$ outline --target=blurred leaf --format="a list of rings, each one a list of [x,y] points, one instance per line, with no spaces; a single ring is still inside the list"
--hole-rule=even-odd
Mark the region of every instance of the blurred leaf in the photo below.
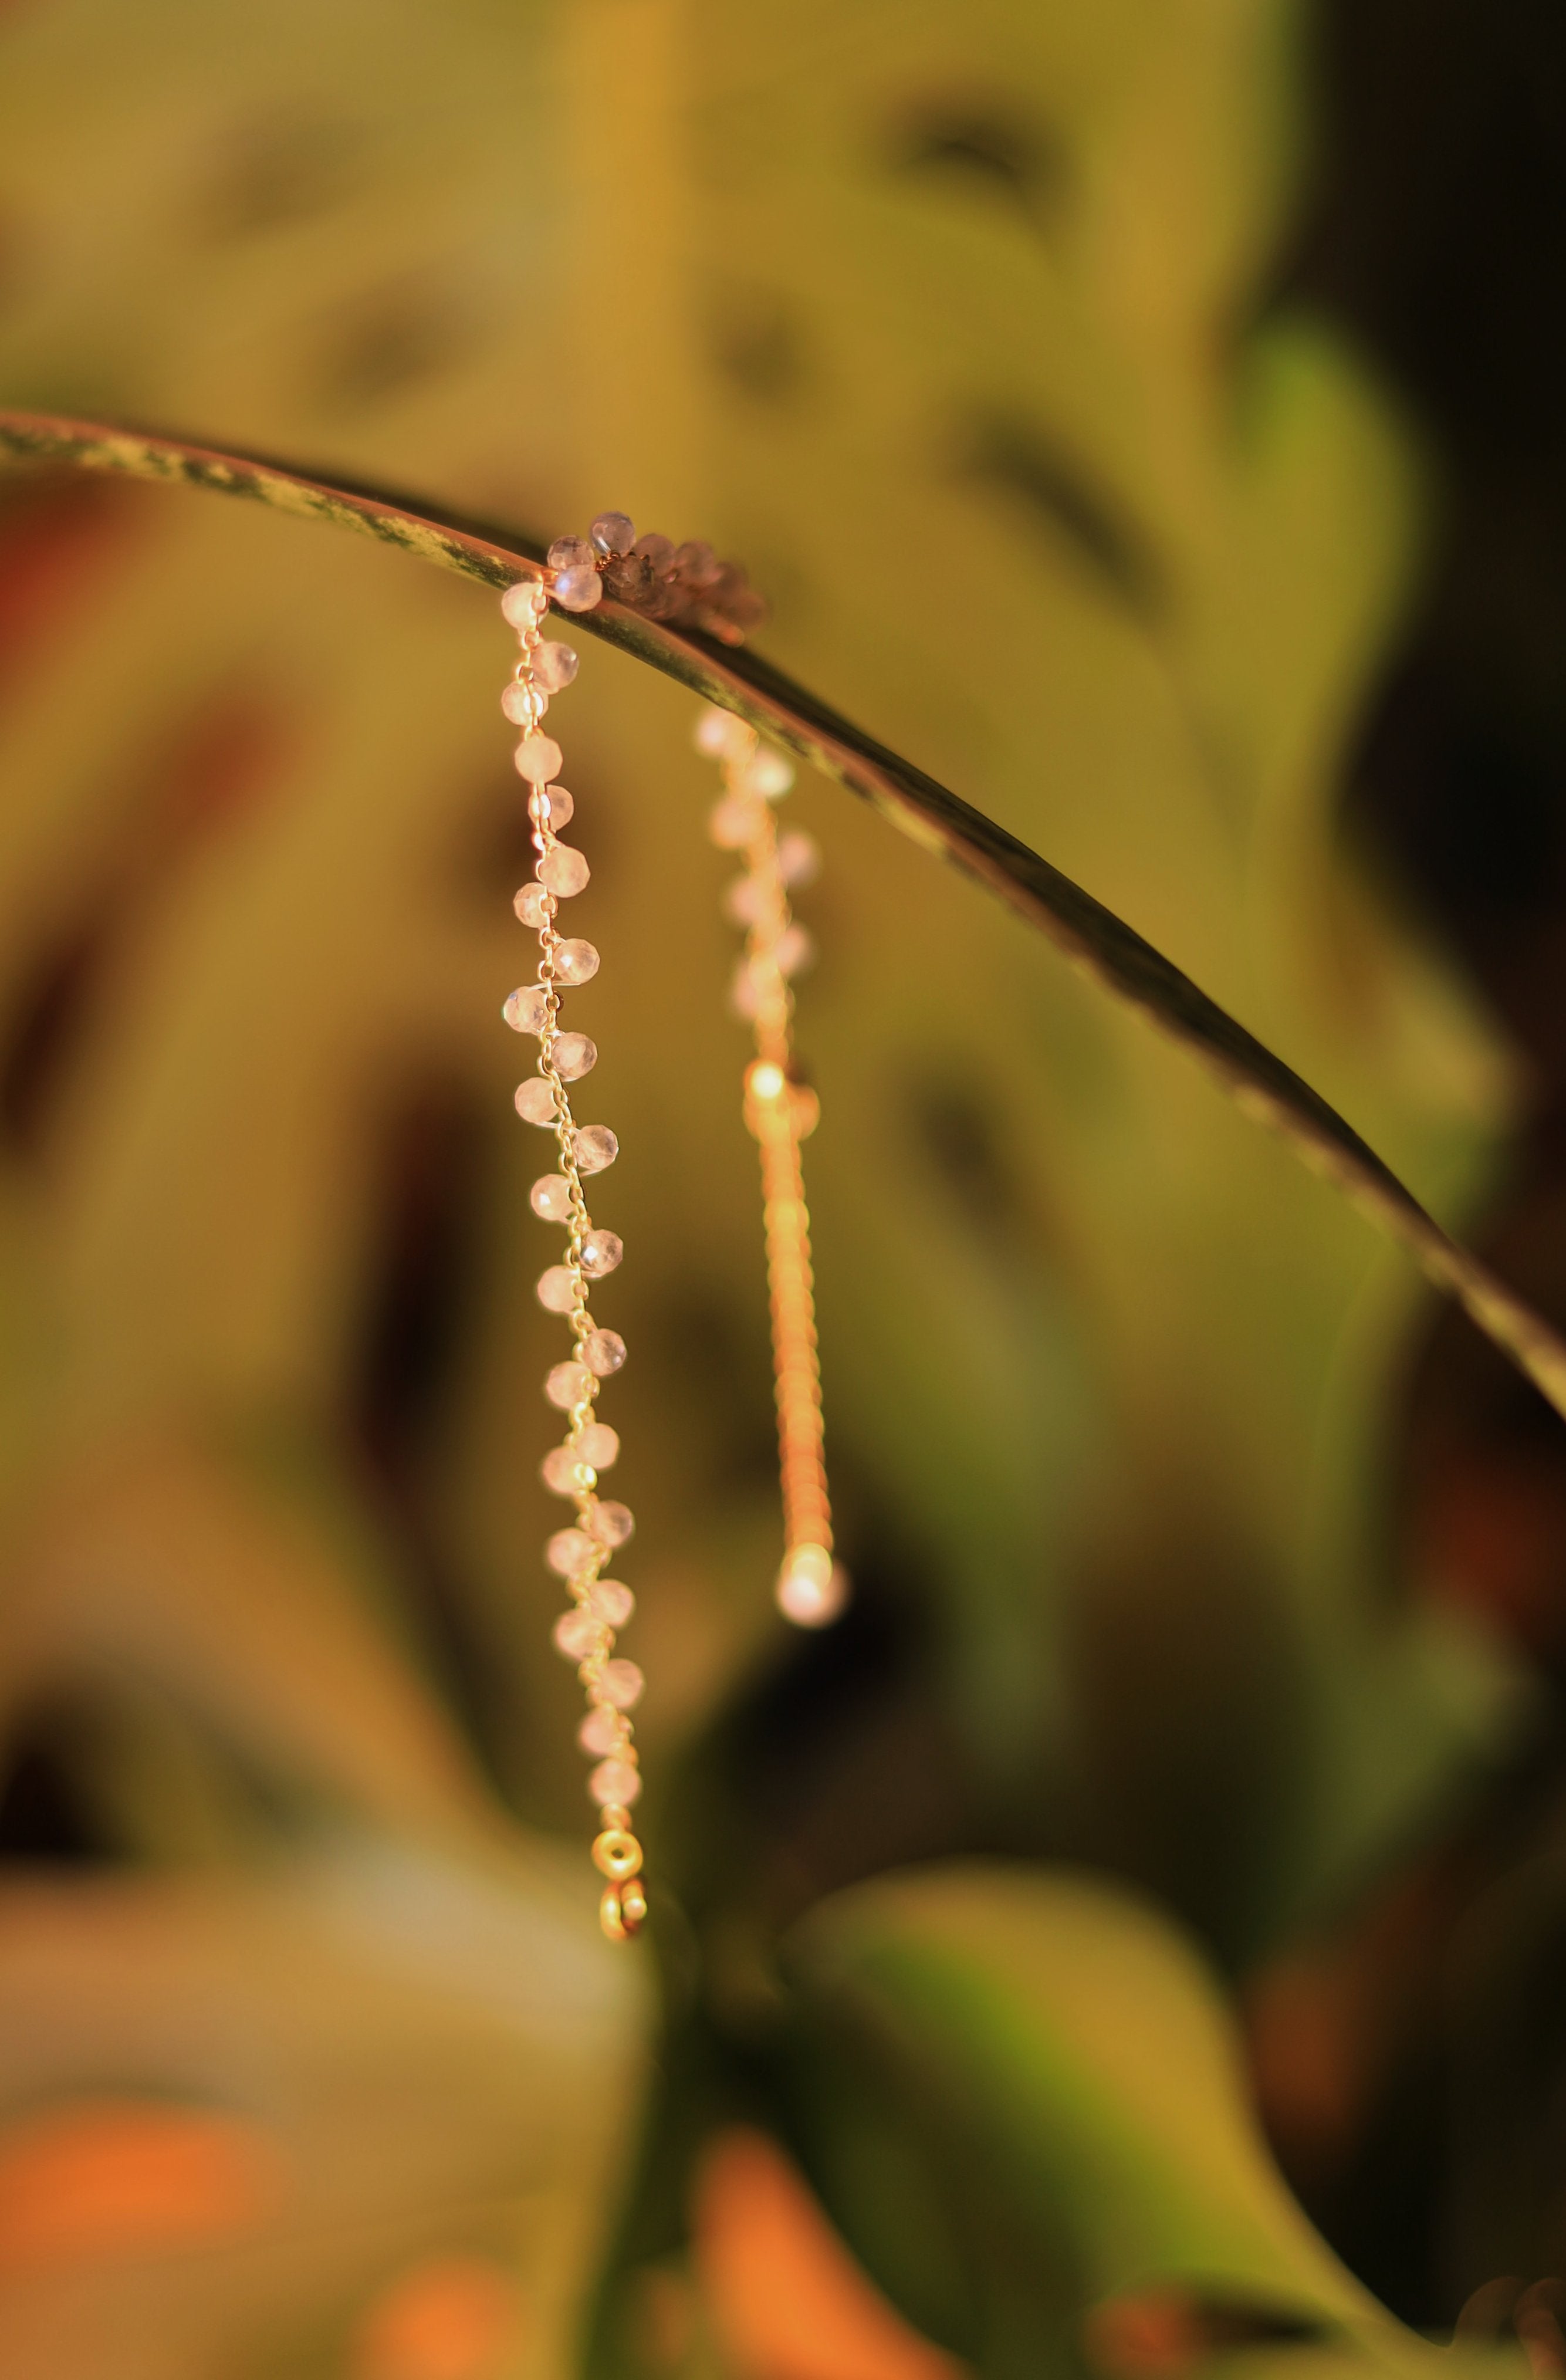
[[[142,1439],[48,1484],[12,1546],[0,1658],[12,1738],[30,1712],[86,1712],[87,1730],[57,1738],[83,1810],[101,1823],[67,1867],[11,1852],[0,1895],[0,2320],[15,2380],[185,2380],[212,2370],[266,2375],[343,2372],[354,2337],[480,2325],[504,2297],[517,2307],[504,2380],[559,2374],[613,2198],[613,2175],[636,2114],[649,2010],[637,1961],[618,1956],[599,1935],[591,1871],[518,1829],[494,1806],[428,1686],[376,1619],[368,1582],[237,1467],[176,1440]],[[431,2260],[468,2260],[439,2287]]]
[[[1151,1911],[1101,1885],[1003,1868],[944,1867],[868,1885],[819,1907],[783,1948],[796,2029],[789,2063],[807,2167],[846,2237],[897,2301],[990,2374],[1038,2368],[1024,2341],[1052,2335],[1058,2353],[1074,2356],[1086,2313],[1117,2300],[1185,2299],[1217,2317],[1238,2309],[1263,2337],[1267,2323],[1346,2345],[1383,2368],[1428,2368],[1428,2349],[1397,2326],[1336,2261],[1290,2196],[1261,2142],[1248,2104],[1237,2045],[1217,1985],[1184,1942]],[[924,2241],[937,2209],[960,2289],[941,2310]],[[894,2143],[907,2171],[901,2192],[865,2184],[891,2163]],[[930,2210],[919,2227],[896,2221],[912,2190]],[[879,2134],[882,2154],[872,2167],[865,2144]]]

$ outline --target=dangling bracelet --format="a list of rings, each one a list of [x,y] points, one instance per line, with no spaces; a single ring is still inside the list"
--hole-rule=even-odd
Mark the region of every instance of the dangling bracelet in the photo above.
[[[601,962],[591,942],[559,934],[559,906],[588,885],[588,860],[560,836],[575,812],[572,795],[557,782],[564,756],[541,725],[551,697],[573,682],[579,663],[573,649],[540,636],[551,600],[568,613],[593,609],[605,590],[656,617],[683,618],[734,642],[759,609],[742,575],[698,546],[637,535],[625,515],[603,514],[587,540],[561,539],[551,547],[544,579],[513,585],[501,603],[522,648],[501,707],[521,732],[515,761],[526,783],[536,864],[514,907],[540,941],[537,976],[503,1003],[507,1025],[540,1040],[539,1066],[515,1094],[518,1115],[554,1135],[560,1166],[532,1184],[533,1211],[566,1231],[564,1258],[540,1276],[537,1295],[571,1330],[572,1354],[548,1372],[544,1393],[567,1416],[565,1439],[543,1458],[545,1486],[575,1505],[576,1524],[551,1536],[545,1557],[572,1597],[553,1633],[557,1648],[576,1664],[589,1704],[577,1740],[595,1761],[588,1789],[600,1812],[592,1857],[606,1881],[599,1910],[605,1934],[623,1941],[644,1923],[643,1852],[631,1817],[642,1783],[631,1718],[645,1685],[641,1670],[613,1648],[636,1605],[630,1589],[603,1572],[635,1529],[630,1510],[597,1492],[620,1449],[616,1431],[594,1417],[600,1387],[625,1364],[625,1342],[590,1313],[591,1288],[622,1261],[620,1238],[592,1223],[583,1182],[614,1162],[619,1143],[607,1126],[576,1124],[568,1087],[589,1073],[598,1053],[588,1035],[560,1029],[562,990],[589,982]],[[778,836],[771,803],[793,783],[792,765],[726,712],[711,710],[698,729],[700,748],[722,760],[725,791],[710,822],[715,842],[743,854],[747,871],[729,891],[729,911],[748,931],[734,1003],[754,1024],[757,1054],[745,1077],[745,1121],[759,1142],[786,1548],[775,1591],[781,1609],[799,1625],[824,1625],[844,1606],[847,1579],[832,1557],[809,1240],[799,1148],[819,1113],[815,1095],[796,1077],[790,978],[807,953],[807,939],[789,917],[787,889],[813,873],[818,855],[807,836]]]

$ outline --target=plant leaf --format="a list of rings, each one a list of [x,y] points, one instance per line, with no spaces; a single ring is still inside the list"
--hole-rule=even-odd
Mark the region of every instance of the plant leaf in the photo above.
[[[1325,1099],[1134,929],[1051,864],[910,763],[863,733],[757,656],[652,621],[611,601],[571,621],[744,718],[864,798],[923,847],[968,873],[1043,932],[1102,987],[1195,1054],[1247,1113],[1273,1129],[1414,1257],[1430,1281],[1459,1300],[1473,1320],[1566,1416],[1566,1347],[1540,1318],[1438,1224],[1386,1163]],[[18,461],[59,464],[226,493],[361,532],[495,589],[540,574],[543,547],[536,536],[449,516],[423,500],[311,476],[258,457],[225,453],[169,436],[49,415],[0,410],[0,452]]]
[[[1334,2258],[1277,2175],[1246,2102],[1239,2057],[1218,1985],[1180,1937],[1148,1907],[1095,1881],[1016,1868],[954,1865],[878,1881],[822,1903],[783,1945],[796,2027],[794,2106],[807,2107],[805,2155],[834,2216],[885,2286],[918,2296],[932,2257],[927,2245],[910,2267],[901,2233],[880,2221],[880,2186],[861,2187],[861,2112],[844,2098],[874,2090],[902,2138],[901,2158],[944,2209],[970,2276],[972,2336],[956,2341],[987,2371],[1010,2365],[994,2332],[1014,2326],[1004,2301],[1030,2291],[1066,2350],[1088,2313],[1118,2300],[1226,2308],[1360,2351],[1380,2364],[1407,2369],[1429,2362],[1430,2349],[1400,2327]],[[825,2091],[808,2089],[809,2067],[820,2060],[830,2076]]]

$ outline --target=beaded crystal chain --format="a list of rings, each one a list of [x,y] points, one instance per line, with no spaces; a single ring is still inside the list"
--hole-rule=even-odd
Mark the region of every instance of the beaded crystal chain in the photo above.
[[[517,1114],[555,1135],[560,1168],[532,1184],[533,1211],[566,1232],[564,1261],[546,1269],[536,1286],[540,1303],[568,1324],[573,1354],[549,1370],[544,1394],[567,1418],[565,1438],[541,1463],[545,1486],[575,1505],[576,1524],[551,1536],[545,1557],[572,1597],[552,1632],[557,1649],[576,1664],[589,1704],[577,1740],[595,1763],[588,1785],[601,1815],[592,1855],[605,1880],[600,1921],[611,1938],[625,1940],[646,1919],[642,1849],[631,1823],[642,1779],[630,1716],[645,1685],[639,1667],[614,1653],[615,1638],[636,1609],[630,1589],[602,1572],[635,1528],[628,1508],[598,1496],[599,1477],[618,1459],[618,1434],[593,1415],[601,1383],[625,1362],[625,1342],[590,1314],[590,1287],[622,1262],[620,1238],[592,1224],[582,1182],[615,1161],[618,1139],[606,1126],[577,1126],[567,1087],[590,1072],[598,1053],[588,1035],[561,1029],[561,991],[590,981],[601,963],[593,944],[558,933],[559,905],[588,885],[588,860],[560,837],[575,804],[558,780],[564,756],[541,725],[551,697],[575,680],[578,660],[571,647],[540,637],[551,599],[568,613],[591,610],[606,589],[625,604],[734,643],[759,615],[760,603],[736,565],[719,563],[708,546],[637,534],[626,516],[610,512],[593,522],[589,539],[556,540],[543,577],[510,587],[501,605],[522,647],[501,708],[521,732],[515,764],[528,786],[536,868],[514,901],[517,917],[539,936],[537,978],[509,993],[502,1010],[507,1025],[540,1040],[539,1067],[516,1091]],[[775,1591],[783,1612],[800,1625],[821,1626],[843,1608],[848,1582],[832,1557],[809,1237],[799,1145],[819,1121],[819,1103],[795,1068],[791,977],[809,955],[808,938],[789,914],[788,888],[813,876],[819,857],[808,835],[778,835],[771,804],[793,783],[793,766],[724,710],[709,710],[697,732],[699,747],[722,761],[725,793],[710,821],[714,841],[744,855],[746,872],[729,890],[728,910],[748,935],[734,987],[735,1006],[754,1024],[757,1054],[745,1077],[745,1117],[760,1148],[786,1548]]]
[[[574,812],[572,797],[558,783],[561,747],[540,729],[550,697],[576,677],[577,659],[571,648],[540,636],[550,593],[530,580],[508,589],[501,608],[520,637],[521,651],[502,710],[522,730],[515,763],[528,785],[535,877],[516,894],[516,914],[539,935],[537,979],[511,992],[502,1009],[507,1025],[540,1040],[538,1070],[517,1087],[515,1105],[524,1121],[553,1132],[560,1166],[533,1184],[529,1201],[536,1214],[565,1230],[564,1260],[547,1269],[537,1284],[539,1301],[568,1325],[573,1352],[546,1376],[545,1395],[567,1418],[566,1438],[543,1458],[543,1482],[575,1506],[576,1524],[551,1536],[545,1556],[573,1598],[553,1627],[555,1646],[576,1665],[589,1705],[577,1739],[595,1762],[588,1785],[601,1815],[592,1857],[606,1881],[600,1906],[601,1924],[610,1937],[623,1940],[639,1929],[648,1909],[640,1876],[644,1855],[630,1817],[642,1784],[630,1717],[645,1682],[636,1663],[614,1656],[615,1636],[635,1610],[632,1591],[602,1574],[613,1553],[634,1532],[631,1511],[597,1494],[600,1477],[618,1458],[618,1434],[593,1417],[601,1384],[625,1364],[626,1349],[619,1333],[601,1328],[589,1311],[590,1286],[619,1266],[624,1249],[616,1234],[593,1226],[582,1181],[614,1162],[618,1140],[605,1126],[577,1126],[567,1087],[592,1069],[598,1051],[588,1035],[560,1029],[562,990],[589,981],[601,964],[592,943],[558,934],[559,904],[583,891],[590,873],[585,856],[559,837]],[[593,541],[561,540],[550,551],[552,599],[565,610],[586,611],[600,601],[599,563],[631,526],[619,516],[604,516],[593,528]]]
[[[774,806],[794,783],[793,765],[731,713],[710,707],[697,724],[697,747],[721,762],[724,791],[709,821],[717,846],[741,855],[746,871],[726,889],[726,914],[747,931],[747,948],[734,976],[733,1004],[753,1026],[756,1055],[745,1076],[745,1122],[759,1144],[785,1548],[774,1592],[780,1609],[797,1625],[819,1628],[836,1618],[848,1597],[847,1573],[832,1558],[833,1534],[827,1475],[808,1214],[804,1189],[801,1145],[819,1122],[819,1099],[799,1077],[794,1050],[792,978],[811,958],[810,937],[790,916],[789,889],[813,879],[820,858],[814,839],[796,829],[779,836]]]

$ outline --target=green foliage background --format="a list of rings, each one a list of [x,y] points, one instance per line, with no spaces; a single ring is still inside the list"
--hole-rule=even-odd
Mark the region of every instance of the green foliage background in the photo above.
[[[104,2090],[243,2107],[288,2152],[294,2193],[264,2234],[193,2262],[67,2268],[12,2283],[28,2378],[334,2374],[378,2284],[433,2246],[497,2254],[530,2307],[518,2371],[635,2370],[614,2278],[641,2240],[678,2258],[686,2145],[754,2094],[904,2311],[988,2374],[1075,2367],[1085,2309],[1125,2289],[1177,2282],[1319,2318],[1335,2353],[1394,2363],[1426,2353],[1368,2304],[1284,2202],[1251,2138],[1212,1987],[1137,1906],[1059,1864],[1087,1863],[1171,1910],[1232,1972],[1370,1873],[1507,1738],[1521,1682],[1491,1648],[1434,1618],[1390,1560],[1384,1506],[1390,1400],[1421,1310],[1407,1261],[1135,1021],[1111,1012],[1016,923],[824,785],[795,796],[827,877],[807,903],[822,961],[801,996],[827,1123],[811,1145],[831,1439],[885,1688],[798,1782],[767,1791],[759,1713],[793,1660],[768,1600],[776,1526],[753,1162],[689,703],[619,656],[589,651],[561,710],[603,953],[591,1115],[625,1152],[604,1212],[629,1251],[612,1314],[635,1357],[613,1416],[637,1520],[638,1654],[675,2040],[653,2090],[654,1975],[597,1942],[553,1591],[535,1553],[540,1242],[496,1010],[517,965],[509,905],[520,845],[496,696],[508,659],[494,608],[475,591],[297,525],[184,497],[18,490],[10,523],[74,523],[83,562],[33,589],[4,690],[0,935],[6,1009],[46,1050],[13,1097],[0,1177],[6,1579],[0,1682],[18,1740],[46,1721],[100,1839],[129,1863],[6,1883],[0,2088],[17,2114]],[[403,482],[540,526],[577,528],[608,503],[742,556],[775,602],[764,649],[1081,880],[1167,952],[1354,1121],[1445,1221],[1495,1179],[1513,1087],[1497,1047],[1336,824],[1345,747],[1419,576],[1428,500],[1416,441],[1365,367],[1269,278],[1311,166],[1303,22],[1279,1],[18,8],[0,26],[5,193],[4,401],[108,417]],[[959,2279],[889,2245],[880,2187],[853,2153],[891,2119],[899,2165],[1010,2210],[980,2253],[936,2191]],[[820,2080],[848,2061],[890,2077],[894,2111],[860,2110]],[[806,1907],[874,1871],[941,1855],[914,1878]]]

